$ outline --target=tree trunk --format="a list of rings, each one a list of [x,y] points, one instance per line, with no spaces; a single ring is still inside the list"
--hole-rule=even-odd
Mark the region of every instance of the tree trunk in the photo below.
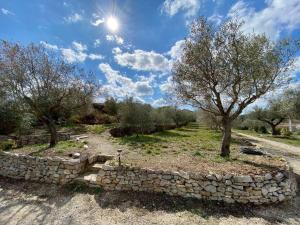
[[[51,121],[47,123],[47,126],[50,133],[50,142],[49,146],[50,148],[54,147],[57,143],[57,135],[56,126],[54,122],[55,121]]]
[[[271,125],[272,133],[273,137],[274,135],[278,135],[278,133],[276,129],[276,125],[274,125],[273,124]]]
[[[288,118],[289,122],[289,132],[293,132],[292,121],[290,117]]]
[[[230,150],[231,134],[231,122],[229,121],[224,121],[222,127],[223,125],[223,134],[221,146],[221,154],[219,154],[223,157],[229,157],[230,155]]]

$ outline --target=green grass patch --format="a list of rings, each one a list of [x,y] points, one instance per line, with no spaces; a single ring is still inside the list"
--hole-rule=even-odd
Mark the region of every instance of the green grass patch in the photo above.
[[[119,138],[113,138],[120,143],[118,144],[126,145],[134,151],[139,152],[142,154],[150,155],[171,154],[176,154],[187,153],[196,157],[206,157],[208,151],[215,155],[219,152],[222,135],[221,133],[204,127],[200,127],[190,128],[191,126],[186,127],[178,128],[177,129],[164,131],[151,134],[126,136]],[[232,147],[237,146],[238,142],[233,139]],[[207,152],[204,155],[203,152]]]
[[[42,156],[49,151],[54,152],[54,153],[59,155],[61,154],[65,154],[65,153],[83,148],[84,144],[85,143],[68,140],[66,141],[59,141],[55,147],[51,148],[49,148],[49,144],[38,144],[25,146],[16,150],[18,150],[18,152],[21,152],[29,154],[36,156]]]

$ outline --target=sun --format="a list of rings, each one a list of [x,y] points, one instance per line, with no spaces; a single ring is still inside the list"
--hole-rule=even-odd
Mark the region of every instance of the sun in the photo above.
[[[116,17],[111,16],[107,19],[106,24],[107,28],[112,32],[116,32],[119,28],[119,23]]]

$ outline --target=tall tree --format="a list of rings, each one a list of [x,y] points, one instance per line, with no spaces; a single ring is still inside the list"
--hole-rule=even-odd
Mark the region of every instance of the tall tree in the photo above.
[[[241,29],[242,23],[235,20],[230,20],[218,27],[215,27],[204,18],[199,18],[191,27],[190,33],[185,42],[181,59],[176,62],[173,66],[173,80],[177,94],[185,103],[190,104],[221,118],[223,136],[221,146],[221,156],[230,156],[230,147],[232,123],[245,108],[267,92],[285,83],[288,70],[289,72],[295,54],[299,48],[299,42],[294,41],[284,40],[274,43],[265,36],[253,33],[249,34],[243,33]]]
[[[10,98],[24,103],[29,112],[46,125],[50,133],[50,147],[56,146],[57,140],[57,134],[56,125],[59,119],[67,117],[72,113],[84,107],[90,100],[95,89],[95,85],[85,72],[75,66],[67,63],[55,52],[51,52],[47,50],[41,45],[30,44],[27,46],[2,41],[0,44],[0,78],[1,82],[11,95]]]

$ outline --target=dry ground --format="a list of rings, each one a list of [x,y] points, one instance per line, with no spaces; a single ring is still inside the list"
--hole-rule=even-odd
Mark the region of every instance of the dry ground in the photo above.
[[[171,225],[178,224],[203,224],[214,225],[218,224],[247,225],[255,224],[259,225],[288,224],[296,225],[300,224],[300,195],[290,202],[275,206],[255,206],[227,205],[188,199],[177,198],[153,194],[139,193],[113,192],[105,192],[98,189],[87,189],[77,186],[59,187],[52,185],[39,184],[13,180],[0,177],[0,225],[15,225],[19,224],[24,225],[47,224],[64,225],[68,224],[77,225],[109,225],[115,225],[122,224],[135,225],[152,224],[161,225],[166,224]]]

